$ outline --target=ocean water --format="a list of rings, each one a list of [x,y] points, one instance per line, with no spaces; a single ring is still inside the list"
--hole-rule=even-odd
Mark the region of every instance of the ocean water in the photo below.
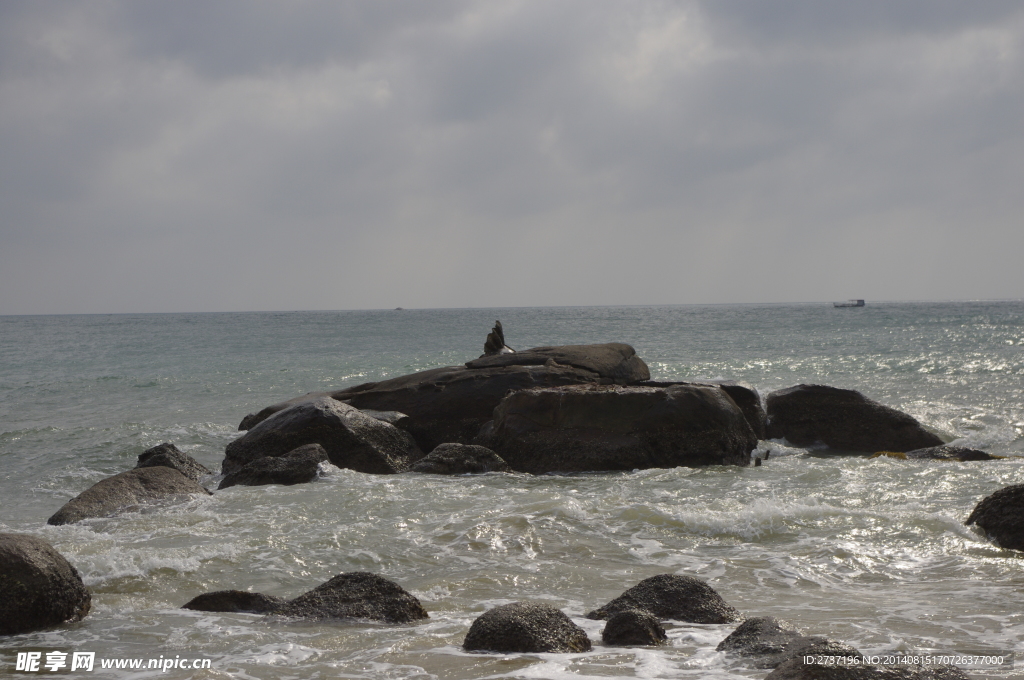
[[[0,529],[45,537],[73,563],[93,593],[92,613],[81,623],[0,639],[0,675],[73,677],[68,670],[14,673],[16,654],[25,651],[94,652],[98,659],[209,659],[209,670],[96,670],[76,677],[160,678],[762,678],[768,673],[714,648],[735,626],[668,622],[669,643],[657,648],[602,647],[602,624],[582,617],[649,575],[673,573],[702,577],[746,616],[773,615],[876,655],[896,651],[1019,654],[1017,665],[967,671],[975,678],[1024,677],[1024,555],[996,547],[963,522],[979,499],[1024,477],[1024,302],[879,303],[848,310],[825,304],[0,317]],[[707,467],[577,475],[375,476],[329,467],[310,485],[235,487],[202,499],[54,528],[44,523],[63,503],[104,477],[129,469],[144,449],[168,440],[215,470],[243,415],[290,397],[475,359],[495,319],[501,319],[512,347],[618,341],[632,343],[658,380],[735,379],[766,393],[803,382],[849,387],[913,415],[946,439],[1008,457],[1000,461],[960,463],[882,459],[761,442],[773,454],[762,467]],[[179,606],[204,591],[236,588],[292,598],[344,571],[369,570],[396,581],[420,599],[432,618],[418,624],[286,623],[251,615],[190,612]],[[466,654],[460,645],[472,621],[491,606],[520,600],[548,602],[568,613],[596,644],[587,654]]]

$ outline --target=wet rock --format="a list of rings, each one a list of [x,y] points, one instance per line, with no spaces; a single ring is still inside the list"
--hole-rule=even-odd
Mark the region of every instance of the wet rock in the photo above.
[[[767,436],[774,439],[784,437],[795,446],[807,446],[820,442],[832,448],[853,451],[872,452],[885,451],[904,452],[929,447],[942,446],[943,442],[939,437],[927,431],[911,416],[871,400],[856,391],[820,385],[799,385],[771,393],[767,398]]]
[[[602,640],[604,644],[612,646],[649,646],[661,644],[667,640],[667,634],[658,619],[651,612],[636,610],[623,610],[615,613],[610,616],[602,632]]]
[[[589,651],[593,648],[584,630],[574,624],[564,613],[550,605],[517,602],[496,607],[486,612],[474,621],[464,641],[463,648],[468,651],[484,651],[504,653],[575,653]]]
[[[358,409],[328,397],[320,397],[311,401],[300,402],[274,414],[251,428],[246,434],[228,444],[221,470],[226,474],[234,473],[255,460],[265,457],[279,457],[301,446],[314,443],[321,445],[334,465],[366,473],[391,474],[404,471],[423,455],[408,433],[388,423],[362,413]]]
[[[274,484],[285,485],[294,485],[313,481],[318,477],[320,463],[328,461],[328,454],[322,446],[314,443],[301,446],[279,457],[265,457],[254,460],[235,471],[225,476],[218,487],[218,491],[235,485],[254,486]]]
[[[801,631],[791,624],[773,617],[755,617],[745,621],[738,627],[717,646],[716,651],[726,651],[745,656],[776,654],[783,652],[786,646],[802,636]]]
[[[766,676],[764,680],[969,680],[969,676],[956,666],[937,666],[933,667],[911,666],[878,666],[861,663],[839,664],[806,663],[806,658],[817,658],[826,657],[850,659],[862,659],[860,652],[856,649],[843,643],[828,639],[819,639],[819,641],[794,651],[791,655]]]
[[[649,370],[644,361],[636,356],[634,348],[625,343],[607,343],[602,344],[538,347],[512,353],[487,355],[466,363],[468,369],[479,369],[512,366],[532,366],[553,365],[568,366],[597,374],[601,378],[617,384],[626,384],[650,379]]]
[[[667,388],[602,385],[590,385],[518,390],[503,399],[494,412],[494,422],[477,441],[498,453],[515,471],[534,473],[622,470],[727,464],[747,466],[757,441],[743,414],[732,399],[717,385],[672,385]]]
[[[493,451],[483,446],[452,443],[448,443],[437,446],[433,451],[410,468],[412,472],[452,475],[467,474],[475,474],[491,472],[511,472],[511,469],[505,461]]]
[[[83,619],[91,609],[91,595],[74,567],[45,540],[25,534],[0,533],[0,635],[12,635],[49,628]]]
[[[966,525],[975,524],[999,546],[1007,549],[1024,550],[1024,484],[1015,484],[999,490],[980,501],[967,519]]]
[[[234,590],[224,590],[200,594],[181,607],[185,609],[210,612],[245,613],[263,614],[271,612],[285,604],[285,599],[258,593]]]
[[[589,619],[606,619],[617,612],[636,609],[649,612],[659,619],[671,619],[694,623],[727,623],[739,619],[739,612],[725,602],[723,598],[703,580],[695,577],[665,574],[645,579],[602,607],[587,614]]]
[[[271,613],[275,615],[308,619],[360,619],[394,623],[406,623],[430,617],[417,599],[391,580],[366,572],[350,572],[338,575],[310,591],[281,605]]]
[[[162,443],[145,451],[139,455],[136,468],[159,466],[169,467],[175,469],[193,481],[198,482],[204,476],[213,474],[212,472],[189,455],[181,451],[173,443]]]
[[[102,480],[69,501],[46,522],[52,526],[73,523],[87,518],[112,516],[121,512],[133,510],[142,505],[171,500],[197,495],[210,495],[209,491],[173,468],[162,466],[153,466],[133,469]]]
[[[669,387],[675,385],[717,385],[729,395],[741,410],[758,440],[766,439],[766,415],[760,395],[756,390],[749,386],[733,381],[718,380],[705,382],[669,381],[648,381],[630,383],[636,386],[661,387]]]

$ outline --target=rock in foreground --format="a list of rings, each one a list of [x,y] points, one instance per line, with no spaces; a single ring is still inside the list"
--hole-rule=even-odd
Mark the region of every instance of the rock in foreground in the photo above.
[[[292,485],[314,481],[318,477],[320,463],[328,461],[328,455],[324,448],[318,444],[308,444],[297,448],[279,457],[267,457],[259,458],[247,464],[240,469],[225,476],[218,487],[218,491],[235,485],[254,486],[274,484],[285,485]]]
[[[198,482],[204,476],[213,474],[212,472],[189,455],[181,451],[173,443],[163,443],[145,451],[139,455],[136,468],[159,466],[169,467],[175,469],[193,481]]]
[[[628,610],[645,610],[660,619],[670,619],[694,623],[727,623],[739,619],[739,612],[725,602],[721,596],[703,580],[695,577],[665,574],[645,579],[602,607],[587,614],[588,619],[606,619],[618,612]]]
[[[91,594],[84,585],[76,569],[46,541],[29,535],[0,533],[0,635],[11,635],[58,626],[63,623],[79,621],[87,615],[91,607]]]
[[[504,398],[495,411],[493,424],[480,436],[480,442],[496,451],[514,470],[531,473],[598,471],[729,464],[744,466],[750,464],[750,453],[758,443],[740,408],[719,386],[688,384],[665,387],[624,387],[609,385],[591,385],[519,390]]]
[[[390,580],[368,572],[350,572],[335,576],[327,582],[275,609],[271,614],[306,619],[359,619],[395,623],[405,623],[430,618],[418,599]]]
[[[661,644],[667,640],[667,634],[658,619],[651,612],[636,610],[623,610],[611,615],[608,620],[602,632],[602,640],[604,644],[612,646],[651,646]]]
[[[792,641],[802,636],[801,631],[791,624],[773,617],[755,617],[746,620],[738,627],[717,646],[716,650],[732,652],[744,656],[749,656],[781,653]]]
[[[491,472],[512,472],[508,464],[493,451],[483,446],[452,443],[447,443],[439,446],[425,457],[413,465],[410,471],[414,472],[449,475],[476,474]]]
[[[162,466],[153,466],[133,469],[102,480],[66,503],[60,510],[48,519],[47,523],[51,525],[63,525],[94,517],[109,517],[121,512],[134,509],[141,505],[196,495],[210,495],[209,491],[173,468]]]
[[[834,449],[874,453],[880,451],[905,452],[928,447],[942,446],[943,442],[938,436],[927,431],[913,417],[869,399],[857,391],[821,385],[798,385],[771,393],[767,398],[767,437],[774,439],[783,437],[796,446],[808,446],[820,442]]]
[[[464,641],[463,648],[468,651],[483,651],[505,653],[574,653],[590,651],[593,647],[585,632],[571,621],[564,613],[550,605],[517,602],[496,607],[486,612],[474,621]]]
[[[1003,488],[980,501],[966,521],[967,525],[975,524],[985,532],[1000,547],[1017,550],[1024,550],[1024,484],[1017,484]]]
[[[200,594],[181,607],[185,609],[210,612],[243,613],[265,614],[273,611],[285,604],[285,599],[257,593],[235,590],[224,590]]]
[[[339,467],[373,474],[392,474],[404,471],[423,455],[421,451],[408,433],[386,422],[362,413],[357,409],[329,397],[320,397],[310,401],[301,402],[274,414],[253,427],[244,435],[228,444],[221,470],[226,474],[234,473],[255,460],[265,457],[280,457],[306,444],[318,444],[325,449],[331,463]]]

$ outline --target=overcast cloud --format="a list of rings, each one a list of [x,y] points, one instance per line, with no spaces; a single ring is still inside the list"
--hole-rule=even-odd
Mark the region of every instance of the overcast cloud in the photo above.
[[[353,2],[7,0],[0,4],[0,314],[41,313],[467,307],[813,301],[862,297],[874,300],[1024,298],[1024,6],[1019,2],[906,1],[628,2],[598,0]]]

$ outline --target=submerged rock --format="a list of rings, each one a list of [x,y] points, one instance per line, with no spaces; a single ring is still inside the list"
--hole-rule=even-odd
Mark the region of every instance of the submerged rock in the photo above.
[[[1007,549],[1024,550],[1024,484],[1015,484],[999,490],[980,501],[967,519],[966,525],[976,524],[999,546]]]
[[[667,640],[667,635],[658,618],[649,612],[638,610],[623,610],[615,613],[610,616],[602,632],[602,640],[604,644],[612,646],[651,646],[661,644]]]
[[[318,475],[320,463],[328,461],[328,455],[325,449],[318,443],[301,446],[279,457],[265,457],[254,460],[235,471],[225,476],[218,487],[218,491],[235,485],[254,486],[274,484],[285,485],[292,485],[314,481]]]
[[[89,613],[91,606],[91,595],[74,567],[45,540],[25,534],[0,533],[0,635],[12,635],[54,627],[64,623],[80,621]]]
[[[598,471],[729,464],[745,466],[750,464],[750,454],[757,444],[757,439],[736,403],[719,386],[690,384],[665,387],[629,387],[591,385],[519,390],[508,395],[494,411],[494,422],[478,440],[495,451],[515,470],[531,473]]]
[[[210,612],[243,613],[265,614],[270,613],[287,602],[281,598],[258,593],[235,590],[224,590],[204,593],[194,598],[181,607],[185,609]]]
[[[619,597],[586,615],[589,619],[606,619],[618,612],[628,610],[645,610],[660,619],[670,619],[696,623],[727,623],[739,619],[739,612],[725,602],[721,596],[703,580],[696,577],[665,574],[645,579],[625,592]]]
[[[133,469],[102,480],[69,501],[46,522],[51,525],[63,525],[94,517],[108,517],[124,511],[136,509],[140,505],[197,495],[211,495],[208,490],[173,468],[162,466],[153,466]]]
[[[327,582],[300,596],[288,601],[273,611],[273,615],[311,619],[360,619],[394,623],[407,623],[429,617],[419,600],[395,583],[378,575],[366,572],[350,572],[337,575]]]
[[[869,399],[857,391],[821,385],[799,385],[770,393],[767,398],[767,436],[774,439],[783,437],[796,446],[808,446],[820,442],[832,448],[852,451],[871,452],[885,451],[904,452],[930,447],[942,446],[943,442],[938,436],[926,430],[913,417]]]
[[[169,467],[175,469],[193,481],[198,482],[204,476],[213,474],[212,472],[189,455],[181,451],[173,443],[162,443],[145,451],[139,455],[136,468],[159,466]]]
[[[574,624],[568,616],[551,605],[516,602],[499,606],[487,611],[474,621],[464,641],[463,648],[468,651],[483,651],[505,653],[574,653],[590,651],[593,647],[584,630]]]
[[[331,463],[339,467],[368,473],[387,474],[402,472],[423,455],[408,433],[386,422],[362,413],[357,409],[329,397],[321,397],[314,400],[301,402],[276,413],[254,426],[245,434],[227,445],[222,471],[227,474],[234,473],[255,460],[265,457],[280,457],[306,444],[319,444],[325,449]]]
[[[511,472],[512,470],[504,460],[493,451],[483,446],[452,443],[446,443],[436,447],[433,451],[410,468],[413,472],[452,475],[467,474],[475,474],[491,472]]]

